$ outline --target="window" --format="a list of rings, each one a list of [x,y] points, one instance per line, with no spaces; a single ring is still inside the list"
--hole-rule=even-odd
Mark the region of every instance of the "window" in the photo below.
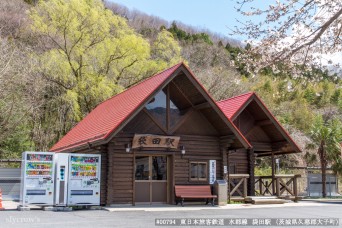
[[[208,171],[207,166],[207,162],[190,162],[190,180],[193,181],[207,181]]]
[[[155,122],[166,132],[170,132],[184,116],[187,112],[192,106],[179,89],[172,83],[157,93],[155,97],[149,101],[149,102],[145,107],[147,111]]]
[[[181,91],[178,90],[175,85],[171,83],[169,86],[170,100],[170,123],[169,127],[172,129],[181,119],[185,114],[187,111],[191,106],[191,105],[184,96]]]
[[[160,123],[162,127],[166,128],[166,110],[167,112],[166,103],[166,94],[164,91],[160,91],[146,106],[146,108],[151,115]]]

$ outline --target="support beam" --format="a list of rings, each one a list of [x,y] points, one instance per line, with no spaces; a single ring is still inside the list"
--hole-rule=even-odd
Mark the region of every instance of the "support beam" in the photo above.
[[[275,186],[276,188],[275,183],[275,162],[274,153],[271,154],[272,164],[272,194],[274,195],[276,191]]]
[[[256,121],[255,124],[258,126],[265,126],[273,124],[271,123],[273,122],[269,119],[265,119],[267,120]]]
[[[195,109],[198,110],[202,109],[209,108],[211,107],[209,103],[207,102],[203,102],[205,103],[199,104],[194,106]]]
[[[274,151],[272,149],[272,147],[271,143],[261,142],[255,142],[251,141],[251,143],[254,149],[254,151],[270,152]]]
[[[286,141],[279,141],[281,142],[276,142],[272,143],[272,150],[275,151],[284,151],[293,150],[293,148],[291,148],[290,144]]]
[[[220,137],[220,142],[221,146],[226,146],[224,147],[229,148],[231,143],[232,145],[234,142],[235,136],[233,135],[227,135],[229,136],[224,136]],[[227,145],[224,145],[225,144]]]
[[[248,162],[248,172],[249,176],[248,183],[248,193],[247,191],[248,196],[254,196],[255,194],[255,174],[254,176],[255,160],[254,152],[253,148],[247,150]]]
[[[250,129],[249,128],[248,132],[244,133],[244,136],[247,138],[249,138],[250,134],[251,136],[255,130],[259,128],[259,126],[255,125]]]

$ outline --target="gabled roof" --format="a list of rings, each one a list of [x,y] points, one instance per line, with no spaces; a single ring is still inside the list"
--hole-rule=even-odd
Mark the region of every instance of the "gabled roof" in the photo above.
[[[124,119],[128,116],[153,92],[183,63],[180,63],[172,67],[145,80],[138,84],[111,98],[101,103],[81,121],[50,149],[50,151],[60,151],[79,146],[79,145],[88,143],[99,140],[104,139],[122,123]]]
[[[264,112],[266,115],[272,122],[278,130],[293,148],[295,152],[301,152],[300,148],[291,137],[287,131],[286,131],[275,117],[270,111],[260,98],[258,97],[256,93],[252,92],[249,92],[244,94],[224,100],[220,101],[217,102],[218,105],[227,117],[233,122],[239,115],[250,103],[250,102],[254,100]]]
[[[253,95],[255,93],[251,92],[248,92],[250,93],[247,93],[220,101],[217,102],[218,105],[228,118],[232,120],[233,118],[238,112],[247,102]]]
[[[101,103],[92,111],[49,150],[55,152],[68,150],[85,145],[100,142],[107,139],[140,107],[147,102],[147,99],[163,86],[176,76],[175,72],[180,68],[189,72],[188,75],[194,79],[200,86],[209,98],[213,106],[217,107],[218,112],[221,112],[214,101],[204,88],[197,80],[192,73],[182,62],[172,67],[145,80],[117,95]],[[229,119],[225,119],[228,125],[241,142],[246,148],[251,146],[241,133]],[[222,118],[226,118],[222,112]]]

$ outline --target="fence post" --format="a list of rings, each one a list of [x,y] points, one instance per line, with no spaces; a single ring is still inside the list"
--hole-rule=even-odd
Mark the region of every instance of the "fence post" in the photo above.
[[[279,181],[280,178],[279,177],[275,177],[276,179],[275,178],[276,182],[276,196],[279,197],[280,197],[280,179]]]
[[[247,196],[247,179],[245,176],[243,179],[243,185],[244,183],[243,189],[244,187],[243,193],[243,197],[246,198]]]
[[[293,183],[293,190],[295,198],[295,200],[293,201],[297,202],[298,196],[298,191],[297,180],[299,176],[300,178],[300,175],[296,175],[292,178],[294,178]]]

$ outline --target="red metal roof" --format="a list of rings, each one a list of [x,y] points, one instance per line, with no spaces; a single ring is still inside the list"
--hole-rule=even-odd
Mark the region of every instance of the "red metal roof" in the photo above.
[[[278,128],[280,132],[282,132],[285,137],[293,146],[296,151],[299,152],[301,151],[300,147],[299,147],[289,134],[283,127],[267,107],[263,102],[257,95],[257,94],[253,92],[249,92],[244,94],[224,100],[220,101],[217,102],[218,105],[227,117],[232,121],[236,118],[237,112],[238,114],[249,100],[255,99],[260,102],[261,105],[263,106],[267,113],[274,122]]]
[[[228,117],[231,121],[233,117],[242,107],[250,98],[254,94],[253,92],[249,92],[241,95],[217,102],[218,105],[227,117]]]
[[[153,94],[178,68],[182,66],[187,69],[192,77],[200,86],[206,92],[205,88],[201,85],[187,66],[182,63],[180,63],[172,67],[145,80],[138,84],[111,98],[101,103],[92,111],[49,150],[56,152],[69,150],[86,144],[107,139],[111,133],[112,133],[138,108],[145,102],[147,98]],[[232,130],[237,134],[247,147],[251,147],[251,146],[238,129],[228,118],[228,121]],[[213,104],[216,104],[212,97],[207,93]]]
[[[166,79],[172,75],[175,70],[184,63],[180,63],[172,67],[145,80],[138,84],[111,98],[101,103],[81,121],[50,149],[50,151],[61,151],[81,145],[99,140],[104,139],[118,127],[135,109],[139,107],[141,103],[163,83]]]

